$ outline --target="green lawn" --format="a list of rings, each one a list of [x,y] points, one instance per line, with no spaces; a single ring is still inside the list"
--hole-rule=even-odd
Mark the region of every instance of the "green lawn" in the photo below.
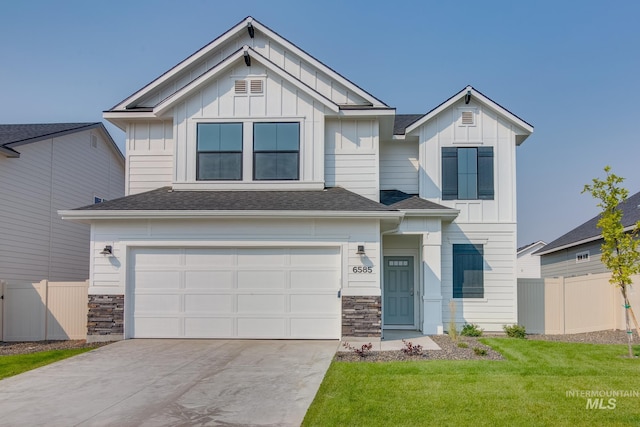
[[[94,348],[76,348],[78,349],[58,350],[54,350],[29,354],[15,355],[0,356],[0,379],[16,375],[45,365],[92,350]]]
[[[625,359],[626,345],[576,344],[496,338],[482,340],[506,357],[507,361],[418,361],[414,362],[360,363],[333,362],[304,420],[303,426],[412,426],[416,425],[437,426],[447,425],[456,426],[565,426],[640,425],[640,360]],[[567,397],[567,391],[598,391],[619,390],[635,393],[637,397],[617,397],[614,409],[587,409],[587,397]],[[609,406],[609,397],[604,398],[603,407]],[[634,346],[635,353],[640,352],[640,346]]]

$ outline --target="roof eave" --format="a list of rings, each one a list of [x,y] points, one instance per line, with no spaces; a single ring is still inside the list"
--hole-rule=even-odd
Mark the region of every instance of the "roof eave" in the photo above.
[[[20,157],[20,153],[14,150],[9,147],[0,146],[0,153],[4,155],[5,157],[10,158],[18,158]]]
[[[438,217],[451,219],[455,219],[459,214],[461,210],[453,209],[406,209],[398,208],[404,215],[406,217],[413,217],[417,216],[424,217]]]

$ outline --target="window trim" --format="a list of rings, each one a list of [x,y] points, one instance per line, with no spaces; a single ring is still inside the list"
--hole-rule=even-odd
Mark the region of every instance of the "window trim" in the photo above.
[[[251,121],[252,133],[252,182],[278,181],[300,181],[301,151],[301,139],[302,127],[300,121]],[[255,150],[255,124],[270,124],[274,125],[281,124],[296,124],[298,127],[298,150]],[[256,165],[257,163],[256,154],[267,154],[265,153],[282,154],[297,154],[296,177],[292,178],[262,179],[256,178]]]

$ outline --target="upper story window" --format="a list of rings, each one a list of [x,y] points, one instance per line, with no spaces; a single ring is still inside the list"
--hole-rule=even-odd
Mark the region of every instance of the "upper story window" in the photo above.
[[[494,180],[493,147],[442,147],[442,194],[443,200],[494,200]]]
[[[242,123],[201,123],[197,125],[197,180],[242,180],[242,165],[243,127]]]
[[[104,198],[102,198],[98,196],[94,196],[94,204],[102,203],[108,201]]]
[[[253,123],[253,141],[254,159],[253,170],[254,180],[299,180],[300,130],[300,123]]]
[[[576,263],[588,262],[589,260],[590,252],[588,251],[582,251],[584,252],[580,252],[576,253]]]

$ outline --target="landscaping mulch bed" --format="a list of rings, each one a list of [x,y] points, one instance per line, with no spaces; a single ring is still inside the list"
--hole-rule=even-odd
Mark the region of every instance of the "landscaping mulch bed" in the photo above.
[[[24,342],[0,342],[0,356],[5,355],[9,355],[26,354],[52,350],[62,350],[80,348],[97,348],[109,344],[109,342],[91,343],[87,343],[86,340],[65,340],[63,341],[46,341]]]
[[[478,338],[459,336],[456,342],[447,335],[429,336],[442,350],[424,350],[421,355],[408,355],[401,351],[369,352],[364,358],[351,351],[346,352],[342,347],[335,357],[335,361],[347,362],[366,361],[370,362],[422,360],[504,360],[503,356],[477,340]],[[599,344],[627,344],[626,332],[618,330],[608,330],[586,333],[562,335],[545,335],[535,334],[527,335],[528,340],[542,340],[562,342]],[[486,351],[486,355],[475,354],[474,348]],[[634,331],[633,340],[634,344],[640,342],[636,333]],[[500,336],[504,338],[504,334],[498,335],[486,334],[485,337]]]

